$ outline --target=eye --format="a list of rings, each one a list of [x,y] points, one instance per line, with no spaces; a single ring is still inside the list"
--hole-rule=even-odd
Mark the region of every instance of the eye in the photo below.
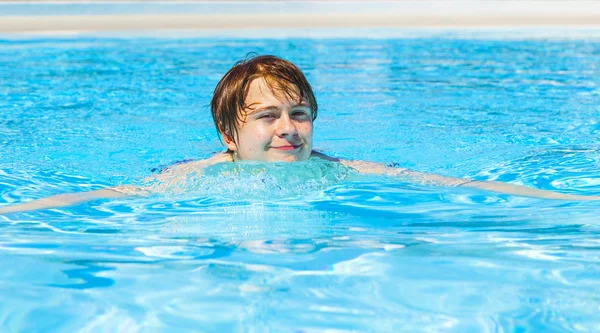
[[[260,115],[258,119],[270,120],[275,119],[275,115],[270,113],[268,113]]]
[[[303,110],[302,109],[298,110],[294,110],[292,113],[292,116],[298,118],[305,118],[309,116],[309,112],[307,110]]]

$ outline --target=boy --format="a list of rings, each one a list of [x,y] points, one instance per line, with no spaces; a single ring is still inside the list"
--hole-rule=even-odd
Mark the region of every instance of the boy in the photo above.
[[[163,170],[156,178],[159,182],[173,184],[185,180],[187,175],[218,163],[233,162],[244,160],[271,162],[290,162],[307,160],[312,157],[341,163],[361,173],[395,176],[402,175],[424,183],[448,186],[468,186],[502,193],[543,198],[570,200],[600,200],[600,196],[584,196],[564,194],[497,182],[476,181],[429,174],[391,167],[377,163],[361,161],[350,161],[330,157],[313,150],[313,124],[318,112],[318,105],[310,85],[301,71],[293,63],[274,56],[260,56],[255,58],[238,62],[220,81],[215,89],[211,105],[211,111],[215,125],[228,150],[205,160],[193,161],[174,165]],[[66,206],[100,198],[113,198],[142,193],[148,189],[121,186],[88,192],[58,195],[23,204],[0,208],[0,214],[5,213]]]

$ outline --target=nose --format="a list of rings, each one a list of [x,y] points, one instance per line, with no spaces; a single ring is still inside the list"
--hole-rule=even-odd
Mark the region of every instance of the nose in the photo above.
[[[297,129],[294,122],[293,121],[290,117],[287,112],[283,112],[282,114],[277,121],[276,128],[276,134],[280,137],[292,136],[297,134]]]

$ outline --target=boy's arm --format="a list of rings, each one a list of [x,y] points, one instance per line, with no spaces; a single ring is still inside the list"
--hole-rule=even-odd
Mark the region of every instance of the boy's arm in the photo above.
[[[338,159],[339,162],[356,170],[362,173],[395,176],[403,176],[408,177],[415,181],[425,184],[445,186],[459,186],[470,187],[506,194],[530,197],[564,200],[590,201],[595,200],[600,200],[600,196],[588,196],[565,194],[552,191],[532,188],[524,186],[494,181],[478,181],[467,179],[448,177],[420,172],[413,171],[406,169],[389,167],[381,163],[358,161],[350,161]]]
[[[70,193],[56,195],[25,203],[0,207],[0,214],[29,211],[62,207],[74,205],[99,199],[110,198],[121,198],[129,196],[135,196],[148,194],[148,192],[160,190],[160,188],[148,187],[124,186],[117,186],[88,192]],[[147,179],[147,182],[155,181],[168,183],[178,179],[184,182],[188,173],[200,171],[205,168],[221,162],[225,162],[232,161],[231,154],[225,153],[217,154],[205,160],[191,162],[175,166],[166,170],[155,177]]]
[[[130,186],[121,186],[117,187],[112,187],[93,191],[76,193],[69,193],[56,195],[25,203],[2,207],[0,207],[0,214],[4,214],[18,212],[22,212],[36,210],[69,206],[104,198],[120,198],[143,193],[143,189]]]
[[[529,187],[494,181],[470,181],[460,186],[472,187],[495,192],[537,198],[544,198],[562,200],[591,201],[595,201],[600,200],[600,196],[594,196],[574,195],[555,192],[553,191],[537,189]]]

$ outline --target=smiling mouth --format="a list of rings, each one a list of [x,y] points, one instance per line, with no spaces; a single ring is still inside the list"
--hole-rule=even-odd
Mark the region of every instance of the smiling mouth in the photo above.
[[[270,147],[277,150],[286,151],[291,151],[299,148],[301,145],[297,144],[299,145],[289,145],[274,147]]]

